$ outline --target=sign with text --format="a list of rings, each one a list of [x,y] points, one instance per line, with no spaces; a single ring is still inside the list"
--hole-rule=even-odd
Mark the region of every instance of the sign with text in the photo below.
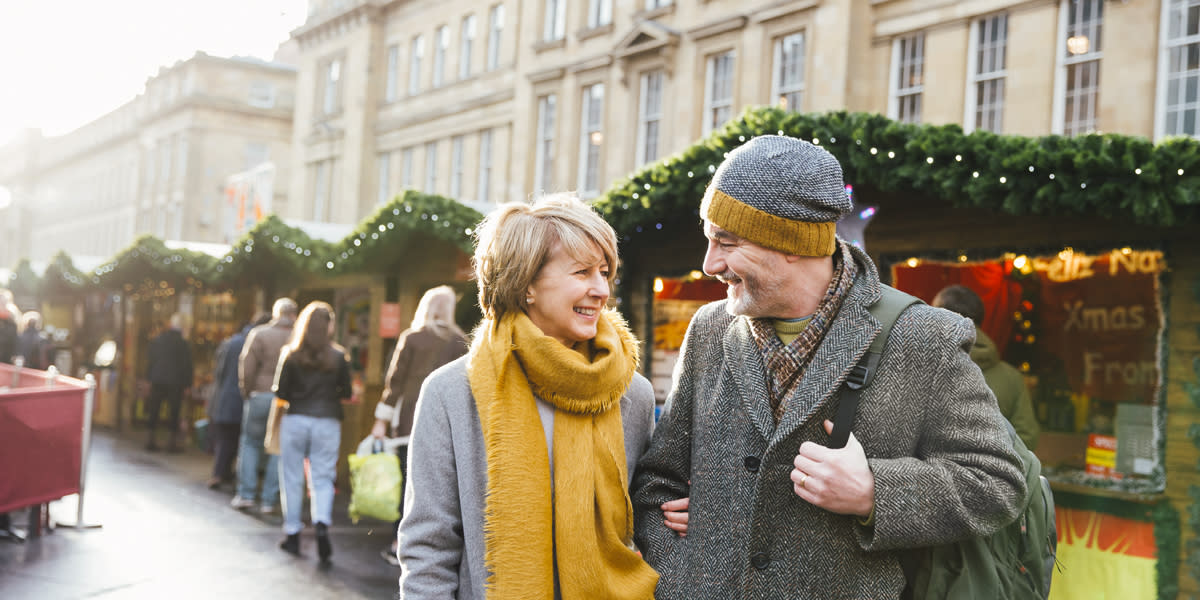
[[[389,303],[385,302],[380,305],[379,333],[381,338],[397,338],[403,330],[401,322],[401,308],[399,303]]]

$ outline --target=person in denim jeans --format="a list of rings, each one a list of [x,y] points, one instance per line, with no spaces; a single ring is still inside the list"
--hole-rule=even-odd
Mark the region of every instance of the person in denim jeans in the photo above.
[[[303,528],[301,516],[305,490],[304,459],[308,457],[312,490],[311,519],[315,527],[319,557],[322,563],[328,563],[332,552],[328,529],[331,522],[335,480],[341,433],[342,401],[352,395],[346,350],[331,342],[334,319],[332,308],[327,303],[316,301],[308,304],[299,316],[291,339],[283,351],[275,379],[274,394],[290,404],[280,426],[280,458],[285,539],[280,544],[281,549],[293,555],[300,555],[299,533]]]
[[[272,388],[281,350],[291,335],[298,308],[296,302],[289,298],[280,298],[274,303],[271,322],[251,330],[242,349],[239,362],[239,386],[246,401],[243,413],[242,431],[238,452],[238,487],[230,505],[240,510],[254,507],[258,482],[258,474],[261,465],[263,472],[262,491],[259,510],[266,515],[278,511],[279,492],[278,457],[264,452],[264,441],[270,407],[274,397]]]

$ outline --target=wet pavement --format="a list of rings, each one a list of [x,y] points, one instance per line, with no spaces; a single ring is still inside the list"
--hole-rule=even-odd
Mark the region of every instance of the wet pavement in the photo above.
[[[299,559],[280,551],[281,517],[235,510],[229,506],[233,489],[210,490],[205,486],[211,467],[211,456],[192,447],[181,454],[149,453],[141,448],[141,435],[98,430],[93,435],[83,516],[85,524],[101,524],[97,529],[56,528],[21,543],[0,539],[0,598],[24,600],[162,598],[394,599],[400,569],[383,562],[378,553],[391,536],[390,524],[364,519],[352,525],[347,515],[348,490],[338,490],[330,533],[334,548],[331,566],[319,566],[312,527],[305,526]],[[50,504],[50,519],[73,524],[77,505],[74,496]],[[14,525],[24,528],[27,520],[23,510],[13,514]]]

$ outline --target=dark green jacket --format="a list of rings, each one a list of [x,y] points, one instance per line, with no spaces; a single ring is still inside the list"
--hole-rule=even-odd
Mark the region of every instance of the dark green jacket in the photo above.
[[[980,329],[976,327],[976,339],[970,351],[970,357],[982,371],[986,382],[996,396],[1000,411],[1010,422],[1025,445],[1031,450],[1036,450],[1040,428],[1033,411],[1031,399],[1022,374],[1017,369],[1000,359],[996,344]]]

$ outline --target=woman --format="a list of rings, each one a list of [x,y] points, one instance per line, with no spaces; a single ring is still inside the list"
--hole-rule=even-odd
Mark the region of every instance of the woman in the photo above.
[[[328,563],[332,553],[328,530],[331,520],[335,478],[340,444],[342,410],[341,402],[352,394],[346,352],[331,341],[334,314],[328,303],[310,302],[299,315],[289,342],[284,348],[276,374],[274,389],[276,396],[288,402],[289,406],[280,426],[280,473],[285,537],[280,546],[286,552],[299,556],[299,533],[303,527],[300,516],[305,490],[304,458],[308,458],[313,493],[311,509],[321,563]]]
[[[652,598],[658,575],[631,548],[632,514],[627,486],[637,460],[647,446],[653,426],[653,395],[649,383],[637,373],[638,344],[617,313],[605,310],[617,265],[616,234],[595,212],[574,197],[554,197],[529,205],[515,203],[499,206],[478,226],[474,264],[483,316],[468,355],[432,373],[421,390],[409,453],[409,482],[399,536],[402,597],[515,598]]]
[[[402,333],[398,339],[386,377],[386,386],[382,398],[375,411],[376,420],[371,435],[380,440],[386,436],[389,425],[396,423],[393,436],[405,437],[411,434],[414,411],[421,384],[433,370],[465,354],[468,348],[466,336],[454,321],[456,296],[452,288],[443,285],[427,290],[419,302],[410,328]],[[397,553],[397,534],[399,523],[398,519],[393,525],[390,547],[380,553],[389,564],[399,565]],[[407,444],[398,448],[402,473],[406,476]]]

